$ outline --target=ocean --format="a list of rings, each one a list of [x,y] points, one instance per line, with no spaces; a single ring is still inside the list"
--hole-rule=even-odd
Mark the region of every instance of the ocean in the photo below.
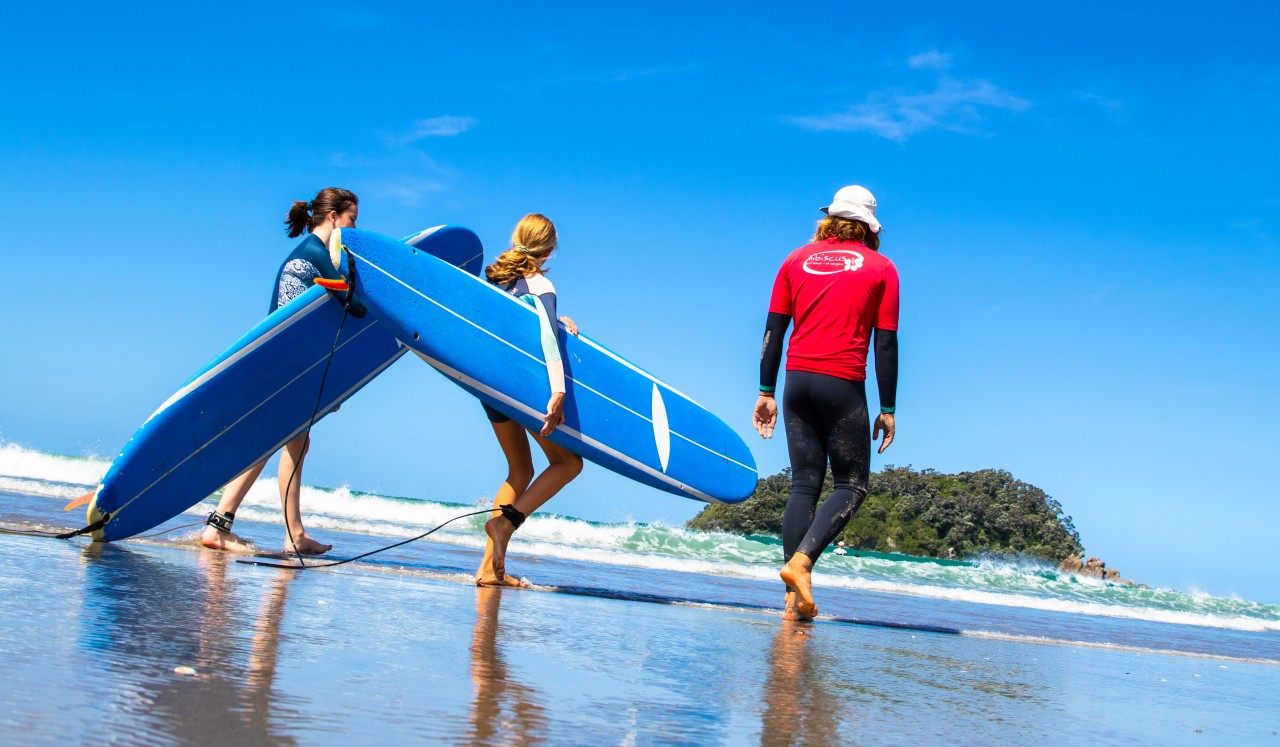
[[[0,690],[0,733],[8,743],[56,743],[107,739],[136,744],[478,742],[573,744],[1280,744],[1280,606],[1169,589],[1128,587],[1062,574],[1049,564],[987,559],[952,565],[889,555],[824,555],[814,576],[821,617],[814,623],[782,622],[778,541],[640,523],[602,524],[544,512],[531,516],[512,542],[507,568],[535,585],[523,590],[478,589],[470,584],[483,547],[482,517],[461,518],[420,541],[332,569],[288,570],[240,562],[251,558],[201,550],[195,542],[207,501],[147,536],[110,545],[0,533],[0,643],[6,686]],[[484,507],[304,486],[303,507],[309,531],[344,558],[415,536],[453,517]],[[77,529],[84,511],[62,512],[62,504],[96,487],[108,460],[48,454],[0,442],[0,527],[13,531]],[[237,517],[236,531],[272,552],[282,547],[283,533],[274,478],[257,484]]]

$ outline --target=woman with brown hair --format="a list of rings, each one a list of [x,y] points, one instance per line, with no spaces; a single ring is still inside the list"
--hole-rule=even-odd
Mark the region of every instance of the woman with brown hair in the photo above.
[[[505,555],[511,536],[530,514],[542,506],[582,471],[582,458],[547,439],[564,421],[565,373],[556,313],[557,300],[554,287],[545,276],[544,264],[557,246],[557,233],[551,221],[541,214],[529,214],[520,220],[512,234],[511,245],[485,270],[488,281],[535,307],[539,314],[542,343],[551,394],[540,431],[527,430],[507,416],[486,404],[484,408],[507,462],[508,475],[495,496],[494,514],[484,527],[489,540],[475,582],[481,586],[523,586],[524,581],[505,575]],[[539,445],[548,460],[548,466],[535,480],[529,437]],[[577,335],[577,326],[570,318],[562,317],[566,330]]]
[[[871,192],[857,185],[841,188],[827,208],[811,243],[792,252],[783,263],[775,280],[761,353],[760,392],[753,414],[753,424],[763,438],[771,437],[778,416],[774,393],[786,329],[795,320],[788,347],[783,406],[791,469],[791,489],[783,518],[784,565],[780,574],[787,588],[783,617],[792,620],[811,619],[818,611],[812,595],[811,570],[820,555],[843,530],[867,494],[871,440],[884,434],[880,454],[893,442],[897,377],[898,277],[895,265],[878,252],[881,226],[875,216],[876,202]],[[874,337],[880,411],[871,434],[865,388],[867,351]],[[817,504],[829,462],[834,480],[834,492],[818,508]]]
[[[285,260],[278,272],[269,310],[273,312],[308,290],[318,278],[337,280],[342,279],[330,260],[327,243],[334,229],[355,227],[358,215],[358,198],[353,192],[339,188],[322,189],[311,202],[294,201],[285,220],[288,237],[295,238],[306,232],[306,237]],[[300,494],[303,461],[309,448],[309,432],[304,432],[284,446],[279,462],[278,481],[286,526],[285,549],[298,554],[321,554],[331,549],[331,545],[321,544],[307,535],[301,519]],[[244,552],[250,551],[251,547],[231,531],[235,513],[265,466],[265,459],[235,478],[224,487],[217,509],[209,515],[200,541],[207,548]]]

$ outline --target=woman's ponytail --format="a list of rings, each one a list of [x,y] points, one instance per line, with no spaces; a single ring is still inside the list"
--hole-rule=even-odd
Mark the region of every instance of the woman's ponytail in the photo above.
[[[311,227],[311,218],[309,212],[309,203],[302,201],[294,201],[288,212],[285,223],[289,238],[295,238],[299,236]]]
[[[332,212],[343,214],[351,207],[358,204],[358,197],[348,190],[331,187],[320,191],[311,202],[294,201],[288,212],[285,224],[289,238],[296,238],[306,231],[312,230]]]

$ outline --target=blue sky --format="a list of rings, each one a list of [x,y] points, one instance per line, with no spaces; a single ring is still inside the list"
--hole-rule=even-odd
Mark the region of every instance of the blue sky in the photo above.
[[[899,441],[874,462],[953,472],[998,467],[1048,491],[1072,514],[1089,550],[1135,580],[1280,603],[1280,574],[1271,556],[1280,510],[1275,476],[1279,297],[1280,59],[1272,38],[1280,12],[1271,4],[1080,3],[1045,9],[1037,4],[681,4],[527,6],[372,2],[354,6],[27,5],[9,11],[0,62],[7,84],[0,115],[0,191],[9,221],[1,241],[9,312],[0,319],[0,439],[55,453],[114,455],[144,418],[193,372],[263,315],[277,266],[293,245],[281,228],[289,203],[336,184],[361,195],[360,226],[396,236],[444,222],[476,230],[493,256],[523,213],[545,212],[563,239],[552,272],[564,309],[589,333],[699,400],[747,437],[764,475],[787,466],[784,439],[761,442],[748,427],[770,283],[783,256],[810,236],[820,207],[843,184],[862,183],[878,195],[885,253],[899,266],[903,292]],[[501,457],[477,404],[425,366],[406,358],[316,430],[307,483],[464,502],[491,495],[502,475]],[[547,508],[592,519],[685,521],[701,507],[591,468]]]

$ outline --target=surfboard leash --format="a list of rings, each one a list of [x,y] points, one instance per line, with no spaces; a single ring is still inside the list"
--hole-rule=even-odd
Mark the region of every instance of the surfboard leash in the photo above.
[[[0,527],[0,534],[5,534],[60,539],[69,539],[96,531],[106,524],[111,515],[106,515],[98,521],[77,530],[60,533],[49,531],[33,529],[29,530]]]
[[[457,520],[479,515],[492,513],[493,509],[486,509],[455,516],[419,535],[343,560],[307,564],[303,559],[304,555],[298,551],[286,519],[286,530],[298,561],[296,565],[249,559],[236,559],[242,564],[293,570],[306,570],[332,567],[346,564],[420,540]],[[336,351],[342,327],[352,310],[357,284],[356,262],[351,250],[343,243],[340,248],[347,255],[348,276],[343,278],[345,288],[338,284],[322,286],[334,290],[345,290],[344,307],[344,316],[328,360],[330,364]],[[312,419],[305,431],[308,435],[318,413],[323,393],[324,377],[322,377],[321,385]],[[296,462],[286,486],[286,495],[298,468]],[[327,362],[324,375],[326,378],[329,366]]]
[[[332,567],[342,565],[411,543],[424,538],[453,522],[463,518],[492,513],[494,509],[489,509],[466,513],[453,517],[421,534],[384,547],[378,548],[353,557],[341,560],[307,565],[302,560],[302,556],[298,555],[298,564],[296,565],[249,559],[237,559],[236,562],[249,565],[296,570],[307,570]]]
[[[317,418],[322,403],[324,388],[333,359],[339,346],[342,330],[348,317],[352,315],[352,306],[354,302],[356,279],[354,258],[350,257],[350,250],[343,244],[342,249],[348,253],[348,270],[350,279],[343,277],[341,282],[346,286],[343,301],[343,315],[335,335],[334,341],[323,372],[313,413],[304,432],[306,439],[303,451],[304,457],[310,443],[310,432]],[[286,516],[285,525],[287,535],[301,566],[305,566],[296,544]],[[287,495],[301,464],[301,460],[295,460],[293,468],[287,481],[284,493]],[[341,290],[340,286],[331,287],[328,283],[321,286],[333,290]]]

